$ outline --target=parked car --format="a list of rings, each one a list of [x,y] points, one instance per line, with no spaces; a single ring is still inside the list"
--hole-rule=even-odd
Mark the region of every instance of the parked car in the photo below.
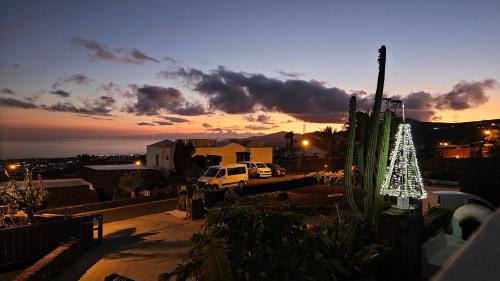
[[[245,186],[248,182],[248,172],[247,165],[243,164],[225,164],[223,165],[211,166],[206,169],[202,176],[198,178],[198,182],[210,188],[215,190],[220,189],[231,187],[237,187],[241,188]]]
[[[261,162],[256,162],[244,161],[242,162],[238,162],[241,164],[245,164],[247,167],[249,176],[253,177],[262,178],[271,177],[272,173],[271,169]]]
[[[494,206],[484,199],[478,196],[471,194],[463,192],[455,191],[432,191],[430,196],[436,196],[438,205],[441,208],[447,209],[453,211],[462,206],[468,204],[475,204],[483,206],[493,211],[495,208]]]
[[[272,176],[285,176],[286,174],[286,170],[287,169],[283,168],[277,164],[271,163],[266,163],[265,165],[270,168],[272,172]]]

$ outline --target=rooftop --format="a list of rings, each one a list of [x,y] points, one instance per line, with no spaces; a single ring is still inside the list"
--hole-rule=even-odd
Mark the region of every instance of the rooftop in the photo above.
[[[87,185],[91,185],[90,183],[81,178],[70,178],[68,179],[50,179],[44,180],[43,178],[42,183],[44,188],[54,188],[63,187],[76,186]],[[1,189],[5,188],[8,182],[1,182],[0,185],[0,189]],[[38,182],[37,178],[32,180],[37,187]],[[22,185],[24,181],[17,181],[18,184]]]
[[[174,147],[174,142],[168,139],[164,139],[164,140],[151,144],[148,146],[165,147]]]

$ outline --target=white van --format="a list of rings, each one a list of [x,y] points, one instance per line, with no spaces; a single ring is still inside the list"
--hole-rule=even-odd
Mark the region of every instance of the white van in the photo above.
[[[245,164],[247,167],[249,175],[253,177],[263,178],[272,176],[272,170],[263,163],[261,162],[256,162],[244,161],[242,162],[238,162],[241,164]]]
[[[248,173],[247,166],[243,164],[223,164],[225,165],[212,166],[208,167],[200,178],[198,178],[198,182],[203,184],[211,188],[216,189],[220,189],[230,187],[237,187],[241,188],[247,184],[248,180]]]

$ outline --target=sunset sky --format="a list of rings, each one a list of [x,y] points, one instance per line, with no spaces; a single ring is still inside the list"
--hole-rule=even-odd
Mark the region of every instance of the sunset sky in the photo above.
[[[0,129],[3,139],[47,136],[78,137],[163,135],[168,136],[233,136],[269,133],[286,130],[311,131],[330,125],[338,128],[345,121],[349,96],[356,95],[361,110],[370,108],[372,95],[376,86],[378,47],[387,45],[387,64],[385,96],[406,99],[407,115],[425,121],[457,122],[500,118],[500,15],[500,1],[406,1],[382,1],[285,1],[2,1],[0,12]]]

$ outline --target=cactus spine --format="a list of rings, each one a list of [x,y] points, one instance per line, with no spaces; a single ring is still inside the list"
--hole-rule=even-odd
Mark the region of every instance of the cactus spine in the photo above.
[[[350,100],[349,105],[349,117],[348,140],[346,156],[346,160],[344,168],[344,175],[345,177],[344,182],[347,201],[351,209],[356,216],[361,216],[361,213],[355,202],[353,194],[352,169],[354,154],[355,143],[356,129],[356,97],[352,96]]]

